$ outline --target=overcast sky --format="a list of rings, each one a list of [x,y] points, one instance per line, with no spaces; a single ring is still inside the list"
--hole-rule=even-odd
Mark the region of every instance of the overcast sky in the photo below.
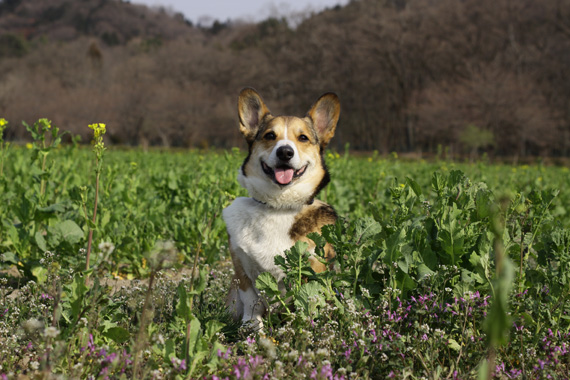
[[[350,0],[279,0],[275,1],[265,0],[130,0],[134,3],[140,3],[152,6],[160,6],[169,7],[176,11],[181,12],[185,15],[186,19],[190,20],[194,23],[208,23],[208,19],[216,19],[220,21],[226,21],[229,19],[243,19],[249,21],[259,21],[271,16],[287,16],[292,13],[309,10],[312,11],[319,11],[326,7],[330,7],[340,4],[346,4]]]

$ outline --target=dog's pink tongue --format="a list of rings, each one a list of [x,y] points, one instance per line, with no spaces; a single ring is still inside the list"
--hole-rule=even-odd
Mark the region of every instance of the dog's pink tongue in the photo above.
[[[275,177],[278,183],[285,185],[291,182],[293,178],[294,172],[294,170],[289,168],[290,169],[282,169],[276,168],[274,169]]]

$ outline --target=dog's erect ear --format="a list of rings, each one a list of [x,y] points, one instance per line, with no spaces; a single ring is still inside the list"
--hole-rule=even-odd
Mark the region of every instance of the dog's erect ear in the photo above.
[[[340,102],[338,96],[333,93],[325,93],[316,101],[307,114],[307,115],[313,122],[314,129],[317,133],[321,147],[326,147],[328,143],[333,137],[340,114]]]
[[[249,143],[253,142],[258,131],[260,125],[265,117],[271,113],[266,106],[258,93],[253,88],[244,88],[240,93],[238,103],[238,112],[240,124],[240,130],[248,142]]]

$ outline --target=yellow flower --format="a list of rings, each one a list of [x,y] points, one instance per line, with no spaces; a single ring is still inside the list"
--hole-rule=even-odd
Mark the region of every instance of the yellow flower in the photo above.
[[[94,131],[94,138],[92,142],[94,146],[94,150],[96,153],[98,159],[101,159],[103,151],[105,150],[105,148],[103,140],[103,136],[106,132],[106,125],[102,123],[97,123],[87,126]]]
[[[400,188],[405,188],[405,184],[401,183],[399,185]]]
[[[95,124],[88,125],[90,126],[88,127],[94,131],[94,138],[97,139],[106,133],[106,125],[102,123],[97,123]]]
[[[117,271],[115,271],[111,273],[113,277],[113,278],[117,279],[124,280],[126,277],[121,274]]]
[[[33,144],[31,143],[26,143],[26,147],[27,149],[31,149],[33,148]]]
[[[38,120],[38,124],[42,126],[42,130],[45,131],[51,129],[51,122],[49,119],[45,118],[41,118]]]
[[[368,161],[368,162],[372,162],[373,161],[371,156],[370,158],[369,156]]]
[[[8,123],[4,118],[0,118],[0,131],[3,130]]]

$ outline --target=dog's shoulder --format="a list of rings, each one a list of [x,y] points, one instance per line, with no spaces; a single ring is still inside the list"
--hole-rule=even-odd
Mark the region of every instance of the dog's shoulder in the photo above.
[[[295,216],[295,219],[289,231],[290,238],[295,241],[300,239],[313,232],[320,232],[322,227],[329,224],[334,224],[337,219],[337,215],[333,207],[319,200],[315,200],[311,205],[305,205],[301,211]]]

